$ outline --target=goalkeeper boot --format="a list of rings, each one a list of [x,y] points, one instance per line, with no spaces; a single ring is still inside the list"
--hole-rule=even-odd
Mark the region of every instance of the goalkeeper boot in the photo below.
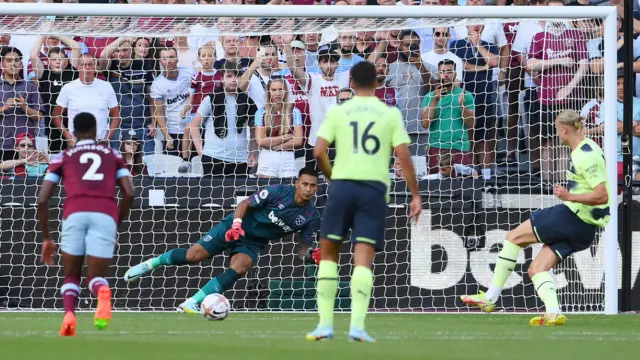
[[[494,311],[495,307],[495,303],[491,302],[490,300],[486,298],[485,293],[481,291],[479,294],[473,295],[465,295],[461,296],[461,300],[467,305],[481,308],[483,311],[489,313]]]
[[[143,262],[130,268],[124,275],[124,280],[128,282],[132,282],[138,280],[142,276],[147,273],[154,269],[151,263],[151,259]]]
[[[310,341],[316,341],[329,340],[333,338],[334,334],[333,329],[330,327],[324,327],[318,326],[313,332],[309,333],[306,335],[306,339]]]
[[[61,327],[60,332],[60,336],[75,336],[76,324],[76,317],[74,313],[72,312],[67,312],[64,317],[62,326]]]
[[[564,325],[567,319],[565,315],[561,314],[546,314],[542,316],[537,316],[531,319],[529,323],[533,326],[545,326]]]
[[[376,341],[375,340],[370,336],[363,330],[359,329],[351,328],[348,337],[349,341],[354,342],[367,342],[371,343]]]
[[[99,290],[98,297],[98,303],[94,319],[94,323],[95,327],[99,330],[105,329],[108,325],[111,319],[112,315],[111,296],[112,294],[110,289],[106,286],[102,286]]]
[[[190,298],[186,300],[178,306],[176,310],[178,313],[197,314],[201,315],[204,313],[203,312],[198,303],[194,300]]]

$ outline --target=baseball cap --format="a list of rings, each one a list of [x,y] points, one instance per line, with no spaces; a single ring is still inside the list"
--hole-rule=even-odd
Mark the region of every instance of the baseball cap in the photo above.
[[[337,44],[333,43],[332,43],[325,45],[321,46],[318,50],[318,56],[319,58],[328,56],[331,57],[340,57],[340,55]]]
[[[123,131],[121,134],[121,141],[140,141],[139,137],[137,136],[136,131],[131,129],[132,130],[127,131]]]
[[[303,42],[298,40],[295,40],[291,42],[291,48],[295,49],[299,49],[306,50],[306,46]]]

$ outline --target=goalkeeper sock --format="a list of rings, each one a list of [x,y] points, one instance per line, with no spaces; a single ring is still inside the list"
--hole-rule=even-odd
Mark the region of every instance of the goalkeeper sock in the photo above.
[[[159,256],[155,258],[151,259],[151,264],[154,269],[160,266],[174,265],[183,265],[188,263],[186,257],[187,253],[187,249],[181,248],[176,248]]]
[[[498,258],[496,262],[492,284],[485,295],[486,299],[494,303],[497,301],[500,295],[502,288],[513,271],[519,254],[521,250],[520,247],[509,241],[505,241],[502,250],[498,253]]]
[[[352,308],[351,315],[350,329],[364,330],[365,320],[367,314],[373,283],[373,275],[370,268],[363,266],[358,266],[354,268],[350,285],[351,289]]]
[[[548,271],[544,271],[533,275],[532,281],[537,292],[539,296],[545,305],[546,313],[553,313],[558,314],[561,312],[559,306],[558,298],[556,292],[556,285],[554,279]]]
[[[198,304],[202,302],[206,296],[215,293],[221,294],[225,291],[232,287],[235,282],[241,277],[234,269],[228,268],[221,274],[212,279],[201,289],[194,295],[191,299],[197,302]]]
[[[317,276],[317,306],[320,319],[319,326],[322,327],[333,328],[333,315],[335,299],[338,288],[338,265],[336,262],[325,260],[319,262],[319,268]]]

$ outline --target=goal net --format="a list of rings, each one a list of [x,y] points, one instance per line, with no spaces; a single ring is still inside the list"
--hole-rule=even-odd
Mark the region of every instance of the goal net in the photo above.
[[[50,158],[73,142],[71,118],[81,112],[92,112],[98,120],[99,137],[123,153],[134,174],[136,200],[129,220],[121,224],[110,276],[115,309],[169,311],[229,265],[226,254],[194,266],[162,267],[133,284],[121,279],[129,267],[175,248],[191,246],[249,195],[270,184],[293,184],[299,168],[315,165],[310,155],[326,110],[353,95],[349,88],[349,69],[360,60],[375,63],[379,86],[375,96],[402,111],[425,208],[417,225],[408,221],[409,194],[400,168],[390,165],[392,183],[384,249],[375,255],[375,279],[371,307],[375,311],[468,312],[458,297],[487,289],[491,282],[496,257],[507,232],[528,218],[533,210],[557,204],[552,185],[566,182],[565,172],[570,167],[568,149],[555,139],[554,119],[562,110],[573,110],[584,116],[585,133],[605,147],[612,190],[615,194],[615,125],[603,117],[616,117],[615,66],[603,61],[616,51],[615,9],[551,9],[543,5],[525,7],[454,7],[208,6],[2,4],[0,16],[2,135],[2,166],[0,222],[0,309],[60,309],[61,267],[39,264],[40,238],[35,211],[36,194]],[[247,275],[225,293],[235,310],[315,311],[315,265],[305,264],[298,255],[300,234],[271,241]],[[617,310],[617,214],[613,209],[611,224],[588,250],[575,254],[553,270],[564,312],[612,312]],[[497,305],[506,312],[539,312],[542,308],[526,270],[541,247],[533,246],[523,251]],[[340,285],[336,309],[349,310],[349,279],[352,268],[351,243],[346,243],[341,254]],[[54,236],[59,239],[64,190],[50,203]],[[321,179],[315,203],[322,212],[330,185]],[[83,289],[79,307],[88,309],[94,305],[90,293]]]

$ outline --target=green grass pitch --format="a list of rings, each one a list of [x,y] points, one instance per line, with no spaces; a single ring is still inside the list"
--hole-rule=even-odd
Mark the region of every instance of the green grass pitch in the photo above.
[[[427,314],[423,315],[371,314],[367,320],[369,332],[378,339],[375,344],[347,343],[345,333],[348,326],[348,314],[336,315],[336,339],[319,343],[306,342],[304,334],[313,329],[317,320],[314,314],[233,313],[224,321],[210,322],[199,316],[169,313],[115,313],[111,325],[104,331],[94,329],[91,312],[79,314],[76,338],[59,338],[58,331],[62,318],[62,313],[0,313],[0,359],[7,360],[101,360],[162,360],[217,360],[221,359],[282,360],[294,359],[315,360],[361,359],[366,360],[434,359],[441,360],[449,359],[580,360],[617,360],[638,359],[640,348],[640,317],[632,315],[606,316],[569,315],[567,325],[560,327],[532,327],[528,325],[529,315],[449,315]]]

